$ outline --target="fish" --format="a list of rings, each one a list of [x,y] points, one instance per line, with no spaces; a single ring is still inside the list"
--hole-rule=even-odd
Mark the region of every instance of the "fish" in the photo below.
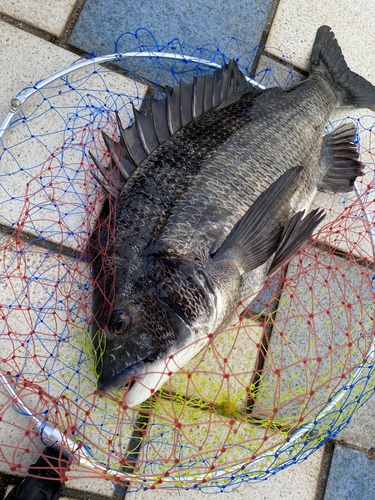
[[[212,74],[186,82],[181,80],[179,88],[166,88],[166,98],[153,101],[145,114],[134,109],[134,123],[125,129],[117,116],[119,139],[115,140],[104,133],[103,138],[110,155],[109,166],[102,164],[91,153],[93,174],[107,195],[110,206],[93,241],[91,259],[93,286],[91,335],[98,390],[104,393],[123,388],[125,404],[131,407],[139,405],[155,393],[173,373],[184,367],[208,342],[238,304],[246,305],[246,299],[261,290],[266,279],[275,273],[307,242],[324,218],[324,210],[308,210],[317,191],[351,192],[356,178],[364,173],[355,144],[355,124],[344,124],[324,136],[325,126],[332,111],[339,106],[372,107],[375,103],[375,86],[349,69],[333,32],[327,25],[318,29],[312,51],[309,75],[305,80],[287,89],[275,88],[262,90],[250,84],[233,59]]]

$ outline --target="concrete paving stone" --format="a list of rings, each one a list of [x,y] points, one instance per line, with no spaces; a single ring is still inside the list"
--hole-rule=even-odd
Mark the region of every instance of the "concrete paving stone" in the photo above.
[[[82,470],[80,470],[76,467],[72,465],[71,471],[67,473],[68,481],[64,484],[71,489],[93,494],[102,495],[111,498],[115,492],[115,488],[113,484],[110,480],[103,479],[99,479],[94,473],[86,472],[86,478],[78,477],[82,475]]]
[[[311,500],[315,499],[318,481],[324,448],[322,447],[306,460],[281,470],[265,481],[242,483],[236,486],[230,486],[223,491],[230,492],[230,497],[234,500],[244,499],[247,500],[268,500],[272,498],[274,500]],[[177,497],[188,500],[193,498],[202,499],[207,498],[207,494],[210,494],[210,498],[217,500],[221,500],[223,496],[218,487],[206,488],[202,492],[195,489],[185,490],[174,490],[160,489],[134,492],[139,485],[131,482],[127,498],[137,498],[137,500],[150,500],[173,499]]]
[[[1,152],[2,173],[0,179],[0,223],[8,225],[22,224],[24,230],[56,242],[76,248],[84,245],[87,240],[87,235],[94,223],[103,195],[98,195],[97,183],[92,176],[88,150],[95,152],[100,159],[105,157],[99,129],[104,128],[110,133],[116,134],[113,123],[115,110],[119,109],[124,125],[128,125],[132,112],[128,96],[143,97],[147,90],[147,86],[135,83],[120,72],[115,73],[96,67],[97,72],[92,74],[93,66],[89,67],[51,84],[48,88],[36,93],[23,104],[18,116],[27,120],[20,119],[3,135],[3,147],[7,149]],[[0,83],[0,91],[3,101],[0,109],[3,120],[8,112],[9,101],[22,89],[70,65],[77,59],[74,54],[2,22],[0,25],[4,41],[0,48],[0,62],[5,71]],[[133,103],[139,108],[143,102],[137,98]]]
[[[95,396],[96,380],[90,343],[86,336],[88,305],[91,295],[89,288],[89,268],[87,263],[47,253],[43,249],[24,244],[8,237],[0,236],[0,335],[1,349],[0,370],[15,377],[16,392],[31,412],[43,420],[47,415],[50,422],[70,434],[76,428],[77,433],[89,443],[93,459],[101,462],[109,460],[110,467],[119,469],[119,460],[126,451],[133,429],[132,421],[137,417],[131,413],[118,421],[119,402]],[[40,440],[31,433],[32,439],[25,433],[30,422],[27,417],[12,409],[12,400],[3,386],[0,394],[4,401],[0,405],[0,437],[1,443],[0,472],[12,472],[12,466],[21,460],[22,467],[26,467],[36,460],[31,450],[33,442]],[[96,474],[81,468],[74,477],[78,489],[90,488],[93,483],[86,478]],[[97,479],[104,484],[107,492],[113,492],[113,487],[105,480]],[[93,485],[92,493],[98,489]],[[77,475],[87,479],[77,479]]]
[[[218,404],[229,404],[235,407],[245,409],[247,400],[249,387],[255,374],[255,369],[259,360],[259,346],[262,336],[263,328],[257,321],[246,318],[239,322],[237,313],[228,326],[226,326],[223,332],[213,339],[211,345],[202,351],[180,372],[173,375],[164,387],[164,392],[169,393],[170,390],[178,395],[202,399],[207,402],[214,402]]]
[[[238,56],[238,44],[230,38],[235,37],[254,47],[258,46],[273,0],[261,0],[240,1],[235,4],[231,2],[208,0],[199,3],[168,0],[153,2],[151,9],[148,0],[137,1],[136,9],[130,0],[88,0],[82,10],[69,41],[72,45],[90,53],[93,52],[98,55],[115,53],[116,40],[126,32],[134,33],[138,30],[137,39],[130,35],[123,36],[118,44],[118,52],[124,52],[138,47],[142,44],[156,49],[156,42],[163,48],[168,42],[175,41],[170,45],[170,50],[178,45],[177,38],[184,46],[184,53],[188,55],[196,48],[200,49],[193,55],[209,59],[214,58],[218,43],[221,49],[229,58]],[[155,81],[150,75],[151,66],[139,60],[132,62],[132,69],[139,75]],[[246,65],[251,66],[254,51],[247,49]],[[165,77],[161,84],[171,84],[172,80]],[[178,72],[181,68],[175,64],[174,68]],[[216,53],[217,58],[222,64],[222,58]],[[246,51],[244,45],[242,52]],[[151,31],[151,35],[146,30]]]
[[[366,397],[370,397],[363,405],[363,406],[356,410],[347,426],[342,431],[338,433],[335,439],[339,441],[343,441],[350,445],[359,446],[367,450],[371,448],[375,448],[375,399],[372,388],[370,388],[366,391]]]
[[[36,462],[43,447],[40,440],[35,431],[28,418],[13,409],[11,400],[3,385],[0,385],[0,413],[2,418],[0,428],[0,472],[20,476],[26,473],[29,466]],[[31,432],[26,436],[26,430]]]
[[[181,480],[187,476],[192,477],[209,472],[211,465],[215,467],[217,473],[227,471],[232,467],[239,469],[244,462],[254,455],[260,457],[266,452],[284,444],[288,434],[255,426],[234,413],[225,414],[215,407],[210,411],[203,411],[193,406],[177,401],[172,402],[159,400],[152,408],[152,412],[138,457],[137,468],[137,474],[140,479],[146,475],[151,480],[153,476],[156,482],[167,471],[171,477]],[[271,457],[260,458],[253,470],[263,472],[281,465],[291,458],[289,454],[282,454],[276,459],[274,450]],[[178,465],[174,462],[178,459]]]
[[[280,52],[277,57],[277,60],[271,57],[271,53],[269,53],[266,46],[265,51],[261,53],[260,59],[254,77],[254,79],[266,88],[277,87],[286,88],[295,85],[305,79],[303,74],[298,69],[294,67],[293,62],[290,58],[286,57]]]
[[[52,34],[57,37],[61,37],[63,34],[77,0],[49,0],[41,2],[37,0],[0,0],[0,12],[8,16]]]
[[[361,500],[374,498],[375,478],[375,460],[367,457],[365,453],[351,449],[336,444],[334,452],[324,498],[324,500]]]
[[[341,47],[347,63],[351,69],[375,84],[375,55],[373,48],[375,41],[375,34],[372,28],[372,20],[375,14],[375,3],[371,0],[359,0],[355,2],[348,0],[342,0],[338,2],[328,2],[324,0],[317,0],[313,2],[301,2],[297,0],[280,0],[276,13],[266,44],[271,53],[271,46],[281,50],[283,54],[290,57],[295,65],[305,71],[309,71],[310,55],[317,29],[324,24],[331,27]]]
[[[273,328],[259,385],[254,413],[260,415],[264,414],[280,425],[298,425],[299,418],[310,420],[321,409],[331,396],[350,380],[350,373],[366,356],[372,340],[373,293],[367,268],[358,266],[349,260],[327,252],[320,248],[312,246],[305,254],[293,258],[288,267],[285,286],[274,321]]]

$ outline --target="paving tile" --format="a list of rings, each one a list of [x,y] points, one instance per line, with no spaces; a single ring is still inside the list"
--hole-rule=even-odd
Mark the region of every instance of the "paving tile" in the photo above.
[[[266,43],[267,47],[275,47],[291,58],[294,64],[305,71],[309,70],[309,60],[313,42],[317,29],[322,25],[328,25],[332,28],[343,51],[346,61],[351,69],[375,84],[375,55],[373,48],[375,41],[375,35],[372,26],[372,20],[375,14],[375,4],[370,0],[359,0],[355,2],[348,0],[343,0],[339,2],[328,2],[324,0],[317,0],[313,2],[301,2],[297,0],[280,0],[272,26]]]
[[[60,38],[63,34],[77,0],[48,0],[41,2],[37,0],[0,0],[0,12],[8,16],[40,29]]]
[[[130,0],[88,0],[82,10],[69,41],[74,46],[88,52],[93,52],[98,55],[115,53],[115,43],[119,36],[127,32],[134,33],[139,29],[137,35],[141,42],[130,36],[122,37],[117,49],[120,53],[137,47],[141,44],[155,47],[155,37],[160,46],[178,38],[183,45],[199,48],[206,44],[210,44],[203,53],[210,59],[215,56],[216,46],[223,37],[230,37],[221,41],[220,47],[229,57],[238,56],[238,46],[229,38],[235,37],[244,41],[254,47],[258,46],[265,24],[273,0],[260,0],[241,1],[234,4],[230,2],[216,2],[212,0],[196,3],[175,2],[171,0],[154,2],[151,9],[148,0],[137,1],[136,9]],[[144,64],[138,62],[131,67],[139,74],[147,78],[151,77]],[[185,53],[190,54],[191,50],[187,48]],[[151,30],[152,36],[146,30]]]
[[[20,242],[6,235],[0,235],[0,337],[1,349],[0,368],[14,377],[15,390],[26,406],[43,420],[48,415],[49,422],[70,434],[75,426],[78,434],[82,433],[90,446],[93,459],[103,462],[110,458],[110,467],[119,468],[118,458],[125,454],[133,429],[132,420],[126,419],[118,420],[119,403],[95,396],[96,380],[90,343],[86,338],[87,316],[86,308],[90,299],[88,264],[63,255],[49,254],[44,249]],[[15,473],[14,465],[19,465],[24,472],[36,459],[38,450],[44,448],[35,432],[25,433],[33,428],[28,418],[15,410],[6,388],[0,385],[0,449],[0,472]],[[111,495],[114,490],[111,483],[99,477],[99,473],[91,470],[73,469],[70,473],[73,488],[94,492],[103,490],[103,494]],[[111,444],[112,454],[108,450],[108,440]],[[129,418],[134,420],[137,416],[130,413]],[[105,424],[105,431],[99,431]]]
[[[82,478],[77,478],[77,476],[82,475],[82,470],[80,471],[77,467],[72,466],[72,471],[67,474],[69,480],[64,484],[70,489],[100,495],[111,498],[115,492],[115,488],[112,482],[108,480],[102,479],[97,478],[93,472],[90,477]],[[86,472],[86,476],[90,476],[90,473]],[[77,469],[77,472],[74,470]]]
[[[342,431],[338,433],[335,439],[339,441],[343,441],[350,445],[359,446],[367,450],[371,448],[375,448],[375,399],[372,388],[370,386],[366,392],[365,390],[366,395],[365,400],[368,396],[369,398],[360,408],[356,410],[347,426]]]
[[[91,227],[95,223],[94,208],[99,209],[102,198],[97,193],[96,182],[92,178],[88,150],[96,152],[100,158],[104,156],[103,144],[96,139],[100,136],[99,128],[104,128],[114,134],[113,113],[117,107],[126,126],[129,122],[132,111],[127,96],[144,96],[147,90],[146,86],[135,83],[121,74],[97,68],[97,73],[91,74],[93,67],[80,71],[66,79],[52,84],[48,89],[38,92],[24,103],[20,112],[27,120],[19,120],[15,126],[5,132],[2,145],[7,149],[1,152],[2,173],[0,177],[0,224],[15,225],[18,221],[22,222],[24,230],[75,248],[83,246]],[[3,119],[8,111],[8,103],[23,88],[72,64],[76,55],[2,22],[1,27],[5,42],[0,47],[1,66],[6,69],[0,84],[0,92],[3,99],[0,111]],[[133,101],[138,108],[141,104],[141,99]],[[106,103],[107,114],[101,108]],[[69,90],[74,86],[76,91]]]
[[[323,454],[323,448],[321,448],[311,455],[306,461],[287,467],[265,481],[242,483],[235,487],[228,487],[224,492],[230,492],[230,497],[234,500],[244,499],[247,500],[268,500],[272,498],[274,500],[313,500],[315,497],[320,470]],[[193,490],[166,490],[168,489],[140,491],[134,494],[128,493],[127,498],[135,497],[140,500],[155,500],[164,499],[169,500],[177,497],[188,500],[193,498],[202,499],[207,498],[207,494],[210,494],[210,498],[218,500],[223,498],[219,488],[215,487],[211,488],[205,488],[204,492]],[[135,483],[131,483],[129,491],[134,491],[136,487]]]
[[[365,453],[336,445],[333,456],[327,485],[325,493],[324,500],[361,500],[374,498],[375,480],[375,460],[367,457]]]
[[[210,467],[214,467],[217,474],[229,474],[228,468],[245,461],[254,454],[260,457],[264,453],[285,442],[286,433],[255,426],[235,414],[228,415],[216,408],[209,411],[203,411],[194,407],[178,401],[171,403],[167,400],[153,405],[152,413],[138,458],[137,469],[140,480],[145,475],[156,482],[166,471],[177,480],[206,474],[210,471]],[[281,454],[278,458],[272,457],[263,458],[254,466],[255,471],[273,469],[291,458]]]
[[[272,417],[274,408],[278,408],[273,422],[285,425],[298,422],[298,418],[311,419],[336,391],[348,382],[352,370],[362,362],[371,344],[372,334],[373,294],[367,269],[359,266],[347,259],[329,253],[318,247],[313,247],[302,256],[297,256],[289,263],[285,286],[276,315],[260,383],[254,412]]]
[[[245,410],[247,402],[248,391],[255,374],[255,369],[259,361],[259,347],[264,329],[257,321],[245,318],[239,323],[236,313],[236,319],[231,322],[236,326],[225,327],[225,331],[214,338],[210,346],[199,354],[185,367],[183,372],[176,373],[164,387],[164,392],[172,392],[178,395],[202,399],[208,403],[213,402],[219,405],[229,404],[234,408]]]
[[[305,79],[304,74],[295,67],[292,60],[289,58],[284,56],[281,52],[277,54],[277,59],[275,60],[275,50],[272,48],[272,54],[274,57],[271,57],[271,53],[267,51],[267,46],[266,50],[261,53],[255,74],[253,78],[262,85],[267,88],[276,87],[287,88],[300,82]]]

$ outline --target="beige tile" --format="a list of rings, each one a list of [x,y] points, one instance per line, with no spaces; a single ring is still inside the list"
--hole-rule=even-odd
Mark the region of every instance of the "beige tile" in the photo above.
[[[110,133],[115,133],[113,112],[118,106],[124,124],[128,124],[132,111],[128,96],[144,96],[148,88],[144,85],[137,85],[123,75],[96,68],[97,72],[92,74],[93,66],[88,69],[80,70],[65,79],[55,82],[26,101],[17,117],[27,117],[26,122],[21,119],[3,135],[3,144],[6,150],[1,152],[2,174],[0,188],[0,223],[8,225],[20,224],[25,231],[38,233],[41,237],[76,248],[85,246],[89,232],[95,222],[103,197],[98,193],[97,184],[91,174],[89,151],[96,152],[101,159],[106,156],[101,142],[99,128],[105,128]],[[74,54],[4,23],[0,24],[5,39],[0,48],[1,67],[6,69],[0,83],[0,93],[2,97],[1,115],[5,118],[10,100],[22,89],[72,64],[76,58]],[[102,106],[106,103],[108,113],[102,111]],[[139,107],[142,101],[138,98],[134,103]],[[108,88],[117,93],[112,95]]]
[[[285,441],[287,434],[259,426],[255,426],[240,416],[224,414],[218,410],[204,411],[180,402],[160,401],[152,407],[152,413],[138,458],[138,477],[140,481],[146,475],[150,480],[157,482],[158,478],[163,476],[166,472],[177,481],[184,481],[189,478],[193,481],[210,473],[213,466],[217,475],[229,474],[232,469],[239,471],[242,465],[254,456],[260,457],[269,450],[273,450],[272,457],[261,457],[254,468],[254,475],[260,470],[264,471],[285,461],[284,455],[277,458],[274,456],[275,447],[282,445]]]
[[[63,35],[65,29],[77,0],[0,0],[0,12],[6,15],[59,37]]]
[[[293,61],[289,58],[284,56],[281,52],[277,54],[273,48],[272,52],[274,56],[275,54],[277,58],[276,62],[271,56],[271,53],[268,52],[267,49],[261,53],[260,57],[254,78],[260,84],[267,88],[276,87],[287,88],[300,82],[304,79],[301,72],[293,65]]]
[[[350,373],[362,362],[368,351],[372,342],[373,292],[371,288],[371,275],[367,268],[359,266],[349,258],[344,259],[336,255],[327,253],[317,246],[309,251],[293,259],[288,268],[285,286],[278,311],[276,315],[257,397],[255,413],[273,416],[273,409],[278,409],[273,422],[285,425],[298,425],[300,417],[309,422],[327,402],[329,398],[350,380]],[[347,418],[352,413],[348,407]],[[333,422],[325,422],[326,427]]]
[[[276,500],[312,500],[315,498],[323,454],[323,446],[304,461],[287,467],[265,481],[240,483],[239,487],[230,486],[223,491],[230,492],[230,497],[235,500],[239,499],[252,500],[267,500],[271,499]],[[179,497],[186,500],[207,498],[208,492],[211,498],[217,500],[222,499],[222,495],[219,487],[207,487],[202,492],[196,489],[184,490],[170,490],[166,489],[156,490],[140,491],[136,493],[138,500],[161,500],[162,498],[167,500]],[[137,486],[132,482],[129,490],[134,491]]]
[[[255,369],[259,360],[259,347],[264,329],[257,321],[246,318],[238,322],[237,313],[229,326],[225,327],[225,331],[212,339],[212,343],[194,358],[184,370],[172,376],[170,380],[163,388],[165,393],[172,392],[182,397],[197,398],[203,401],[225,407],[229,405],[233,411],[243,411],[245,408],[250,385],[255,374]]]
[[[301,2],[297,0],[280,0],[266,45],[271,52],[270,47],[275,47],[281,50],[283,54],[290,57],[295,65],[308,72],[310,54],[317,29],[322,25],[327,25],[332,28],[343,51],[346,61],[351,69],[375,84],[375,55],[373,48],[375,41],[375,35],[372,24],[375,13],[375,3],[371,0],[359,0],[355,2],[348,0],[335,1],[317,0],[313,2]]]
[[[361,403],[369,398],[361,407],[356,408],[354,404],[352,409],[354,413],[349,423],[342,431],[338,433],[335,439],[351,445],[363,447],[367,450],[371,448],[375,448],[375,409],[374,386],[374,382],[372,381],[359,388],[363,391],[357,391],[358,395],[362,398]]]
[[[78,469],[76,466],[72,466],[72,472],[67,473],[68,479],[66,485],[68,488],[98,495],[102,495],[106,497],[112,497],[113,493],[115,492],[115,488],[110,480],[103,479],[99,479],[97,475],[93,472],[85,471],[85,478],[80,478],[76,476],[83,476],[82,470]]]
[[[70,257],[48,254],[42,249],[3,236],[0,240],[0,339],[1,346],[0,368],[3,372],[19,377],[15,390],[29,410],[43,421],[47,414],[50,423],[71,435],[74,430],[89,443],[94,461],[109,461],[110,466],[118,469],[121,458],[126,451],[137,414],[129,412],[118,419],[120,401],[99,397],[95,394],[96,379],[91,348],[86,331],[90,299],[88,264],[77,261]],[[20,461],[26,467],[35,461],[33,448],[42,446],[35,434],[27,435],[25,431],[30,423],[28,418],[14,411],[11,398],[3,386],[0,393],[0,440],[1,446],[0,471],[11,472],[11,465]],[[80,469],[79,476],[86,478],[95,476],[95,471]],[[91,483],[83,481],[82,488]],[[82,481],[77,479],[74,483],[80,485]],[[103,479],[106,489],[109,483]]]

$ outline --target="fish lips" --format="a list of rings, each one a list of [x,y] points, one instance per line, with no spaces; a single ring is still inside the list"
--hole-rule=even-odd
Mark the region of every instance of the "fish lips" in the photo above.
[[[146,371],[146,367],[145,363],[141,361],[141,362],[131,365],[121,371],[114,374],[108,376],[108,373],[102,372],[99,377],[97,384],[97,389],[100,391],[107,392],[121,388],[126,382],[131,384],[136,377],[142,374]]]
[[[167,305],[161,301],[158,301],[167,314],[169,324],[174,330],[176,337],[171,350],[156,352],[148,335],[145,331],[134,331],[122,343],[120,339],[114,339],[106,326],[104,332],[107,341],[104,352],[96,361],[98,379],[96,388],[100,391],[107,392],[121,388],[125,384],[129,384],[128,393],[134,388],[137,393],[140,388],[135,389],[137,379],[141,383],[145,375],[153,386],[151,389],[157,390],[165,377],[161,379],[161,373],[166,369],[165,362],[169,355],[184,347],[193,341],[193,333],[190,327]],[[154,375],[148,373],[157,370]],[[150,393],[144,397],[149,397]],[[139,404],[138,400],[135,404]]]
[[[97,389],[106,392],[118,389],[126,383],[131,382],[133,378],[145,372],[145,360],[154,354],[154,348],[148,334],[143,332],[131,331],[129,335],[122,339],[114,339],[106,326],[102,335],[106,340],[105,344],[97,344],[95,351],[101,354],[96,354],[95,359],[96,372],[98,376]]]

